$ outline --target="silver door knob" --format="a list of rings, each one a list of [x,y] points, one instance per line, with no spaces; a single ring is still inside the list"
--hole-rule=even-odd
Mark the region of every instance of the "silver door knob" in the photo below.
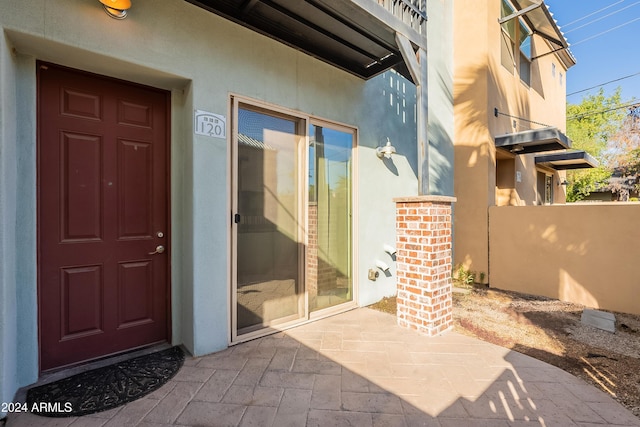
[[[158,245],[155,250],[154,252],[150,252],[149,255],[160,254],[164,252],[165,251],[165,247],[162,245]]]

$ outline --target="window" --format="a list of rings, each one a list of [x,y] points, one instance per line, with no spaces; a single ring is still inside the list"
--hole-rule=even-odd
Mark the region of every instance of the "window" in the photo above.
[[[531,80],[532,40],[532,32],[528,29],[523,20],[513,18],[501,24],[501,62],[504,67],[512,73],[516,71],[523,82],[529,85]],[[514,13],[514,9],[507,0],[503,0],[501,8],[501,18],[504,18]],[[516,52],[516,43],[517,42],[518,49]]]
[[[554,77],[555,79],[556,73],[556,67],[555,63],[550,64],[552,65],[552,77]]]
[[[512,19],[501,24],[502,33],[501,50],[501,62],[504,67],[511,72],[513,72],[514,66],[514,57],[516,34],[516,20]],[[514,9],[507,2],[503,0],[501,10],[501,19],[514,13]]]
[[[531,33],[521,20],[520,22],[519,29],[519,42],[520,57],[519,72],[521,80],[528,85],[530,84],[532,51],[531,40]]]
[[[538,205],[546,205],[553,204],[553,175],[547,175],[546,173],[538,171],[537,174],[537,185]]]

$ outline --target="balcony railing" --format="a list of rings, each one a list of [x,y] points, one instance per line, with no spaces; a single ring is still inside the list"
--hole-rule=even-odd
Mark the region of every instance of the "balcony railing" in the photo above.
[[[426,23],[427,19],[426,8],[426,4],[427,0],[372,0],[382,6],[413,29],[421,34],[426,34]]]

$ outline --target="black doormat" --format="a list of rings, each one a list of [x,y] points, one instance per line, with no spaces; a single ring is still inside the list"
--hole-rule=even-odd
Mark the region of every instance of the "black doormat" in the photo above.
[[[27,406],[30,411],[39,415],[50,417],[69,417],[86,415],[111,409],[135,400],[148,394],[159,388],[173,377],[181,367],[184,361],[184,354],[180,347],[173,347],[169,349],[141,356],[104,367],[85,372],[51,383],[29,389],[27,393]]]

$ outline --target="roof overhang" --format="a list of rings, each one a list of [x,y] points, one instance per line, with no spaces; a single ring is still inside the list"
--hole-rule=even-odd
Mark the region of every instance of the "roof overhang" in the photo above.
[[[545,128],[523,131],[515,133],[496,136],[495,141],[496,148],[500,148],[517,155],[550,151],[565,150],[571,148],[571,140],[564,134],[555,127],[547,127]]]
[[[540,54],[533,59],[553,53],[556,53],[563,62],[567,69],[576,64],[576,60],[569,48],[569,44],[560,29],[552,14],[543,0],[511,0],[517,11],[513,14],[500,20],[500,23],[519,16],[523,18],[534,34],[538,35],[550,42],[552,47],[550,52]]]
[[[535,157],[535,163],[536,165],[548,167],[557,170],[581,169],[590,168],[594,168],[599,166],[599,162],[585,151],[579,150],[574,151],[565,151],[567,152],[540,155]]]
[[[413,82],[396,39],[396,32],[400,32],[406,36],[416,48],[424,47],[427,38],[372,0],[185,0],[191,3],[310,55],[364,79],[368,79],[392,68]],[[426,22],[426,15],[415,8],[410,11],[421,20]],[[405,3],[411,5],[409,1],[403,0],[403,8]]]

